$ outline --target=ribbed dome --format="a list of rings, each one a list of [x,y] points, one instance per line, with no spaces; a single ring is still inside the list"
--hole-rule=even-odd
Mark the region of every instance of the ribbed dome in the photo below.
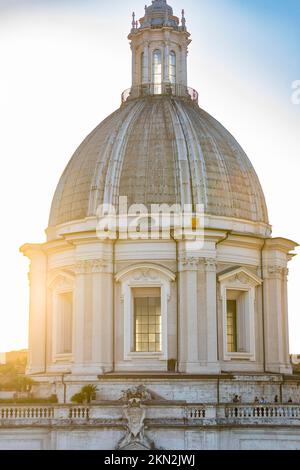
[[[141,28],[150,27],[160,27],[164,25],[172,26],[176,28],[179,23],[178,18],[173,16],[173,9],[166,2],[166,0],[154,0],[151,6],[145,8],[145,17],[140,20]]]
[[[54,226],[96,215],[97,208],[102,202],[116,204],[119,196],[127,196],[129,204],[172,204],[204,204],[206,214],[256,222],[268,223],[268,216],[264,195],[254,168],[245,153],[229,132],[219,123],[191,100],[168,96],[157,96],[129,100],[99,125],[82,143],[67,166],[58,185],[54,198],[51,211],[49,225]]]

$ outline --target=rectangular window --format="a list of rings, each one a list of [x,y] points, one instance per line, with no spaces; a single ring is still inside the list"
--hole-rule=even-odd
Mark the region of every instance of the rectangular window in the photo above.
[[[227,290],[226,298],[227,314],[227,352],[232,353],[247,353],[250,351],[249,334],[249,293],[241,290]]]
[[[174,51],[171,51],[170,55],[169,56],[169,76],[171,84],[174,85],[176,82],[176,55]]]
[[[227,300],[227,348],[228,352],[237,352],[237,301],[235,300]]]
[[[153,54],[153,74],[154,90],[154,94],[161,94],[162,92],[162,55],[160,50],[155,50]]]
[[[145,352],[149,353],[154,352],[162,352],[162,329],[161,304],[160,289],[134,289],[134,348],[135,352]]]
[[[57,331],[58,339],[58,347],[57,354],[68,354],[72,353],[72,339],[73,307],[73,293],[71,292],[59,294],[59,300],[58,323],[58,333]]]

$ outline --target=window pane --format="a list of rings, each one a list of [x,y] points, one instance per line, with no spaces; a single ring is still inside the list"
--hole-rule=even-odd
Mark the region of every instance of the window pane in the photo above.
[[[171,83],[174,84],[176,83],[176,55],[174,51],[171,51],[170,55],[169,56],[169,78]]]
[[[135,297],[134,302],[135,333],[135,352],[161,352],[161,301],[160,297]],[[134,295],[139,295],[136,291]]]
[[[159,50],[155,50],[153,54],[153,76],[154,90],[154,94],[161,94],[162,92],[162,64],[161,51]]]
[[[227,300],[227,348],[228,352],[237,352],[237,301],[235,300]]]

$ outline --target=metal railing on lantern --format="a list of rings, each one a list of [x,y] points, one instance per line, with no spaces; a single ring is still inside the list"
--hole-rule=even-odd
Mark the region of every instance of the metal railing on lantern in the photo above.
[[[160,83],[162,84],[149,83],[131,87],[131,88],[124,91],[121,98],[123,104],[128,100],[136,99],[141,97],[158,96],[162,95],[167,96],[174,96],[188,99],[194,102],[198,103],[198,92],[192,88],[180,84]]]

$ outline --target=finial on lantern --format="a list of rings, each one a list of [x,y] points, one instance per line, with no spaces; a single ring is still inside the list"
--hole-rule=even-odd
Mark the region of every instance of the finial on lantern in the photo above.
[[[132,15],[132,28],[135,29],[136,25],[135,16],[135,12],[133,12]]]
[[[169,20],[168,14],[168,10],[166,10],[165,13],[165,17],[164,24],[167,25],[168,23],[168,18]]]
[[[186,10],[182,9],[182,27],[185,31],[186,27],[186,24],[185,11]]]

